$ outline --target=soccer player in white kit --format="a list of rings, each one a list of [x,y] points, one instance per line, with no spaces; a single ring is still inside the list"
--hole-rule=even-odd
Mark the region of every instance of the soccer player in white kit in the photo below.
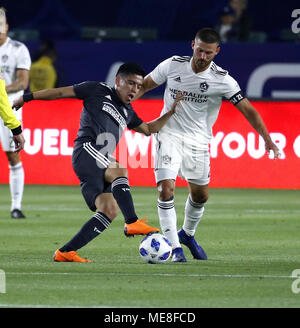
[[[208,186],[210,178],[209,144],[212,137],[212,127],[217,119],[223,96],[231,101],[245,117],[253,127],[263,138],[265,142],[265,147],[268,153],[272,150],[276,159],[279,153],[277,147],[272,141],[262,119],[256,110],[243,95],[237,82],[224,70],[215,64],[213,60],[220,50],[220,36],[214,29],[206,28],[198,31],[192,43],[193,56],[174,56],[163,61],[149,74],[145,77],[143,87],[137,98],[146,92],[166,82],[162,115],[167,111],[179,91],[183,93],[184,97],[177,112],[156,135],[155,176],[159,194],[158,203],[158,213],[162,232],[170,240],[173,249],[172,262],[187,262],[180,244],[187,246],[195,259],[206,260],[208,255],[196,241],[194,237],[196,229],[204,213],[204,206],[208,199]],[[175,180],[178,174],[188,181],[189,194],[186,203],[183,227],[177,233],[177,218],[174,203]]]
[[[13,101],[23,95],[24,90],[28,87],[29,79],[29,73],[31,65],[31,60],[29,52],[26,46],[21,42],[13,40],[7,36],[8,27],[5,8],[1,7],[0,10],[0,64],[2,75],[5,81],[6,89],[11,107],[13,105]],[[26,218],[21,209],[24,186],[24,171],[20,157],[19,152],[15,152],[15,146],[12,133],[4,124],[3,120],[0,117],[0,140],[2,147],[7,156],[9,164],[10,174],[9,178],[11,197],[11,218]],[[15,115],[20,122],[22,121],[22,111],[15,112]]]

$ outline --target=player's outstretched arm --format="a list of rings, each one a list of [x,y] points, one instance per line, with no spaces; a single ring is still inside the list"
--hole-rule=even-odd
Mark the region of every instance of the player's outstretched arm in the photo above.
[[[277,159],[280,153],[278,148],[272,141],[264,123],[261,117],[257,111],[245,97],[244,99],[239,102],[236,106],[239,110],[245,117],[253,127],[263,138],[265,142],[265,147],[268,154],[269,154],[271,150],[274,152],[274,159]]]
[[[76,98],[76,97],[73,86],[69,86],[65,87],[48,89],[37,91],[33,93],[28,93],[15,100],[13,105],[12,107],[17,110],[23,106],[25,102],[28,102],[32,100],[52,100],[64,98]]]
[[[144,134],[148,136],[159,131],[166,123],[172,115],[176,113],[177,107],[179,103],[183,98],[183,94],[180,92],[178,92],[175,99],[173,104],[170,110],[166,113],[160,117],[150,122],[146,123],[145,122],[141,124],[141,125],[134,129],[136,131]]]
[[[159,85],[154,82],[149,74],[144,78],[143,84],[139,91],[137,93],[133,100],[139,99],[143,94],[159,86]]]

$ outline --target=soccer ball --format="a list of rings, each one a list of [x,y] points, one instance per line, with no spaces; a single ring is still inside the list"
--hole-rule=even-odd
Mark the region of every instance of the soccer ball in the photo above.
[[[145,262],[153,264],[166,262],[170,257],[172,252],[172,249],[171,244],[167,238],[161,234],[157,233],[155,233],[145,237],[141,242],[139,246],[139,251],[140,255]]]

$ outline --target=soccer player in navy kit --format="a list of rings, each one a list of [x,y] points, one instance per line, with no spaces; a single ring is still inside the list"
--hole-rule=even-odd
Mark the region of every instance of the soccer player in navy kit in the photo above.
[[[76,140],[72,157],[73,168],[80,181],[82,194],[89,208],[95,213],[90,220],[85,223],[77,234],[66,244],[54,253],[54,260],[61,262],[91,262],[90,260],[79,257],[76,251],[85,245],[105,230],[117,215],[119,206],[125,219],[124,232],[126,236],[145,234],[159,231],[159,229],[148,226],[144,220],[139,220],[136,215],[128,181],[128,173],[126,169],[121,167],[117,161],[111,157],[126,126],[147,136],[160,130],[170,117],[175,113],[177,104],[183,97],[179,94],[168,112],[157,119],[148,123],[143,122],[137,115],[130,104],[142,86],[145,73],[141,67],[134,63],[126,63],[120,66],[116,76],[114,89],[101,82],[85,82],[72,86],[42,90],[32,93],[26,94],[15,102],[13,107],[18,110],[25,102],[33,100],[50,100],[62,98],[74,98],[83,99],[83,108],[80,121],[80,126]]]

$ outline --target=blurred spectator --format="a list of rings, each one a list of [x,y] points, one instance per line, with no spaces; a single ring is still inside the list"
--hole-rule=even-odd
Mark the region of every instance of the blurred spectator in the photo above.
[[[234,10],[230,7],[226,6],[223,10],[220,15],[220,24],[216,26],[216,30],[217,30],[220,36],[221,40],[221,42],[228,42],[231,37],[233,26],[235,19],[235,14]]]
[[[54,42],[51,40],[46,39],[42,39],[40,43],[39,47],[36,52],[32,55],[32,61],[37,61],[42,55],[46,49],[51,48],[55,48]]]
[[[220,24],[215,28],[219,33],[221,37],[222,42],[247,41],[249,40],[250,36],[251,24],[251,20],[246,11],[245,11],[247,3],[246,0],[231,0],[227,6],[223,10],[220,15]]]
[[[42,42],[40,48],[34,56],[34,61],[31,67],[30,74],[30,91],[33,92],[44,89],[53,88],[57,85],[57,73],[54,64],[57,59],[57,52],[52,42],[47,40]]]
[[[232,30],[232,38],[235,38],[236,41],[248,41],[250,37],[251,27],[252,24],[251,19],[247,12],[246,7],[247,9],[247,0],[230,0],[229,5],[234,11],[235,13],[235,19]]]

